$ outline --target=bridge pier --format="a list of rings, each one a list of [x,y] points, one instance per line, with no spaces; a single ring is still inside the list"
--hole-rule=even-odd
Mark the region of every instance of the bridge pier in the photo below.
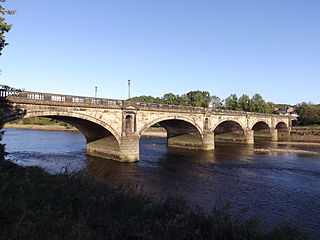
[[[138,134],[131,134],[129,135],[125,135],[121,137],[119,160],[119,161],[124,162],[134,162],[139,161],[139,138]]]
[[[120,154],[119,145],[116,139],[111,136],[107,137],[106,137],[93,141],[87,141],[86,147],[86,151],[88,155],[105,158],[117,160],[121,159],[119,158]]]
[[[213,132],[203,133],[202,137],[195,133],[191,133],[173,137],[169,137],[167,141],[168,141],[168,147],[174,147],[190,149],[207,150],[212,150],[215,148],[214,145],[214,134]]]
[[[290,137],[291,129],[292,128],[287,128],[289,129],[277,129],[278,131],[278,138],[286,138]]]
[[[199,149],[199,145],[200,146],[203,144],[200,136],[196,133],[186,133],[188,134],[184,134],[176,136],[172,136],[167,138],[167,143],[168,147],[173,147],[191,149]]]
[[[254,130],[247,130],[245,133],[245,142],[248,144],[254,144]]]
[[[203,133],[203,138],[202,136],[203,143],[201,147],[202,150],[213,150],[215,149],[214,132],[207,132]]]
[[[270,129],[271,141],[278,141],[278,129]]]
[[[134,162],[139,161],[139,137],[136,135],[130,135],[126,136],[123,136],[122,135],[120,145],[114,137],[108,137],[91,142],[87,143],[87,147],[86,147],[88,155],[110,159],[122,162]]]

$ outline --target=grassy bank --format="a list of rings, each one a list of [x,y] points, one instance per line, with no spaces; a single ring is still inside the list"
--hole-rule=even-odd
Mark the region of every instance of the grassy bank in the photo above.
[[[11,129],[9,128],[18,129],[26,129],[35,130],[52,131],[71,131],[75,132],[79,131],[74,127],[72,127],[57,125],[38,125],[24,124],[26,125],[20,124],[7,124],[3,127],[6,129]]]
[[[124,239],[243,239],[253,239],[257,240],[274,239],[285,240],[306,239],[306,237],[295,229],[287,225],[282,225],[270,232],[264,232],[260,229],[258,220],[254,218],[248,218],[241,214],[234,216],[229,215],[227,207],[215,207],[210,214],[203,213],[200,209],[191,207],[180,197],[169,197],[161,202],[140,191],[110,187],[89,178],[82,174],[71,174],[49,175],[39,168],[33,167],[24,168],[7,161],[1,161],[0,169],[0,239]]]
[[[64,130],[72,129],[77,130],[73,126],[67,123],[60,121],[48,118],[42,117],[35,117],[31,118],[28,118],[16,120],[8,123],[5,125],[9,128],[15,128],[12,126],[22,126],[19,128],[23,128],[24,125],[26,129],[29,129],[31,126],[31,129],[35,129],[39,126],[41,131],[41,126],[43,126],[43,128],[48,127],[49,129],[55,127],[59,129],[66,129]]]

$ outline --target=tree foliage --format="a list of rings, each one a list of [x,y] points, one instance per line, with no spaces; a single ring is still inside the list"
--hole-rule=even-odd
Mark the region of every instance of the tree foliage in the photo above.
[[[202,91],[196,90],[198,91],[191,91],[186,94],[187,97],[191,106],[198,107],[209,107],[212,98],[209,92],[207,91]]]
[[[157,97],[156,98],[151,96],[141,95],[143,96],[134,97],[129,100],[141,102],[158,103],[161,103],[161,99]]]
[[[211,102],[212,98],[209,92],[207,91],[202,91],[196,90],[198,91],[191,91],[186,94],[178,95],[172,93],[168,93],[164,94],[162,98],[156,97],[157,98],[150,96],[144,96],[134,97],[130,99],[134,101],[144,102],[148,102],[165,104],[176,105],[192,106],[197,107],[209,107],[209,106]]]
[[[5,38],[5,34],[10,31],[11,27],[11,25],[6,22],[5,16],[7,15],[11,15],[15,13],[15,11],[5,9],[3,5],[6,1],[7,0],[0,0],[0,56],[2,53],[2,51],[5,46],[8,45]]]
[[[238,96],[237,98],[236,94],[232,94],[224,100],[224,108],[228,110],[239,110],[238,105]]]
[[[243,94],[240,98],[239,96],[237,107],[238,105],[238,108],[244,111],[249,112],[253,110],[253,106],[252,102],[250,98],[247,94]]]
[[[306,103],[305,102],[298,104],[296,107],[296,111],[299,116],[298,119],[299,124],[304,125],[320,124],[320,105],[313,104],[311,103]]]
[[[211,103],[213,108],[218,109],[222,109],[223,106],[222,103],[221,99],[217,96],[215,95],[214,94],[211,98]]]
[[[175,105],[191,106],[198,107],[211,107],[215,109],[223,109],[230,110],[251,112],[268,113],[275,113],[276,108],[274,103],[265,101],[260,94],[254,94],[251,98],[246,94],[244,94],[238,98],[236,94],[232,94],[228,97],[222,101],[218,96],[212,95],[207,91],[198,91],[191,91],[185,94],[177,95],[172,93],[168,93],[164,94],[160,99],[159,97],[145,96],[146,95],[130,98],[134,101],[155,103]]]
[[[15,13],[15,11],[8,10],[4,8],[3,3],[7,2],[5,1],[7,0],[0,0],[0,55],[2,55],[2,51],[5,46],[9,44],[6,42],[5,35],[11,29],[11,25],[6,22],[5,16],[7,15],[11,15]],[[4,146],[3,144],[0,144],[0,160],[3,160],[5,155],[5,151]],[[2,130],[3,124],[0,120],[0,142],[2,139],[3,132]]]
[[[275,113],[275,104],[271,102],[266,102],[262,97],[260,94],[255,94],[250,98],[248,95],[244,94],[240,97],[238,98],[236,94],[232,94],[224,100],[224,105],[223,107],[228,110],[233,110],[250,112],[269,113]]]

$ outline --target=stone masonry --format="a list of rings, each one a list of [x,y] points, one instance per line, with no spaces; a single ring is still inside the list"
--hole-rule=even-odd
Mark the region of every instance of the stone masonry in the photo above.
[[[4,123],[23,118],[38,117],[48,117],[69,123],[78,128],[85,137],[87,142],[87,154],[127,162],[139,161],[139,139],[148,128],[157,123],[167,130],[168,147],[180,147],[192,149],[214,150],[215,140],[221,139],[227,133],[234,133],[234,139],[250,144],[254,143],[255,136],[264,133],[274,141],[278,140],[278,131],[289,133],[291,126],[291,120],[290,116],[218,110],[212,109],[137,102],[122,100],[117,100],[64,95],[21,91],[1,91],[0,96],[1,104],[0,119]]]

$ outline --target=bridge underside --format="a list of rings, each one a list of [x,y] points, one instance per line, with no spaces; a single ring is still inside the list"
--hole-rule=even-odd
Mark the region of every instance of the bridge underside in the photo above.
[[[254,139],[259,140],[277,140],[272,131],[268,125],[264,122],[260,121],[261,122],[257,122],[252,128],[252,129],[254,132]]]
[[[85,136],[86,140],[86,146],[87,154],[91,155],[105,158],[109,158],[117,160],[121,160],[120,148],[117,140],[110,131],[100,125],[87,120],[82,119],[78,118],[61,116],[43,116],[68,123],[75,127]]]
[[[167,141],[168,147],[192,149],[210,150],[214,149],[214,135],[210,133],[201,135],[196,127],[190,123],[182,120],[166,120],[159,122],[159,125],[164,128],[167,132]],[[210,136],[207,135],[212,135],[210,140]]]
[[[247,135],[246,137],[245,132],[243,129],[240,124],[234,121],[224,121],[217,126],[214,131],[215,137],[215,142],[234,142],[245,143],[247,140]]]

